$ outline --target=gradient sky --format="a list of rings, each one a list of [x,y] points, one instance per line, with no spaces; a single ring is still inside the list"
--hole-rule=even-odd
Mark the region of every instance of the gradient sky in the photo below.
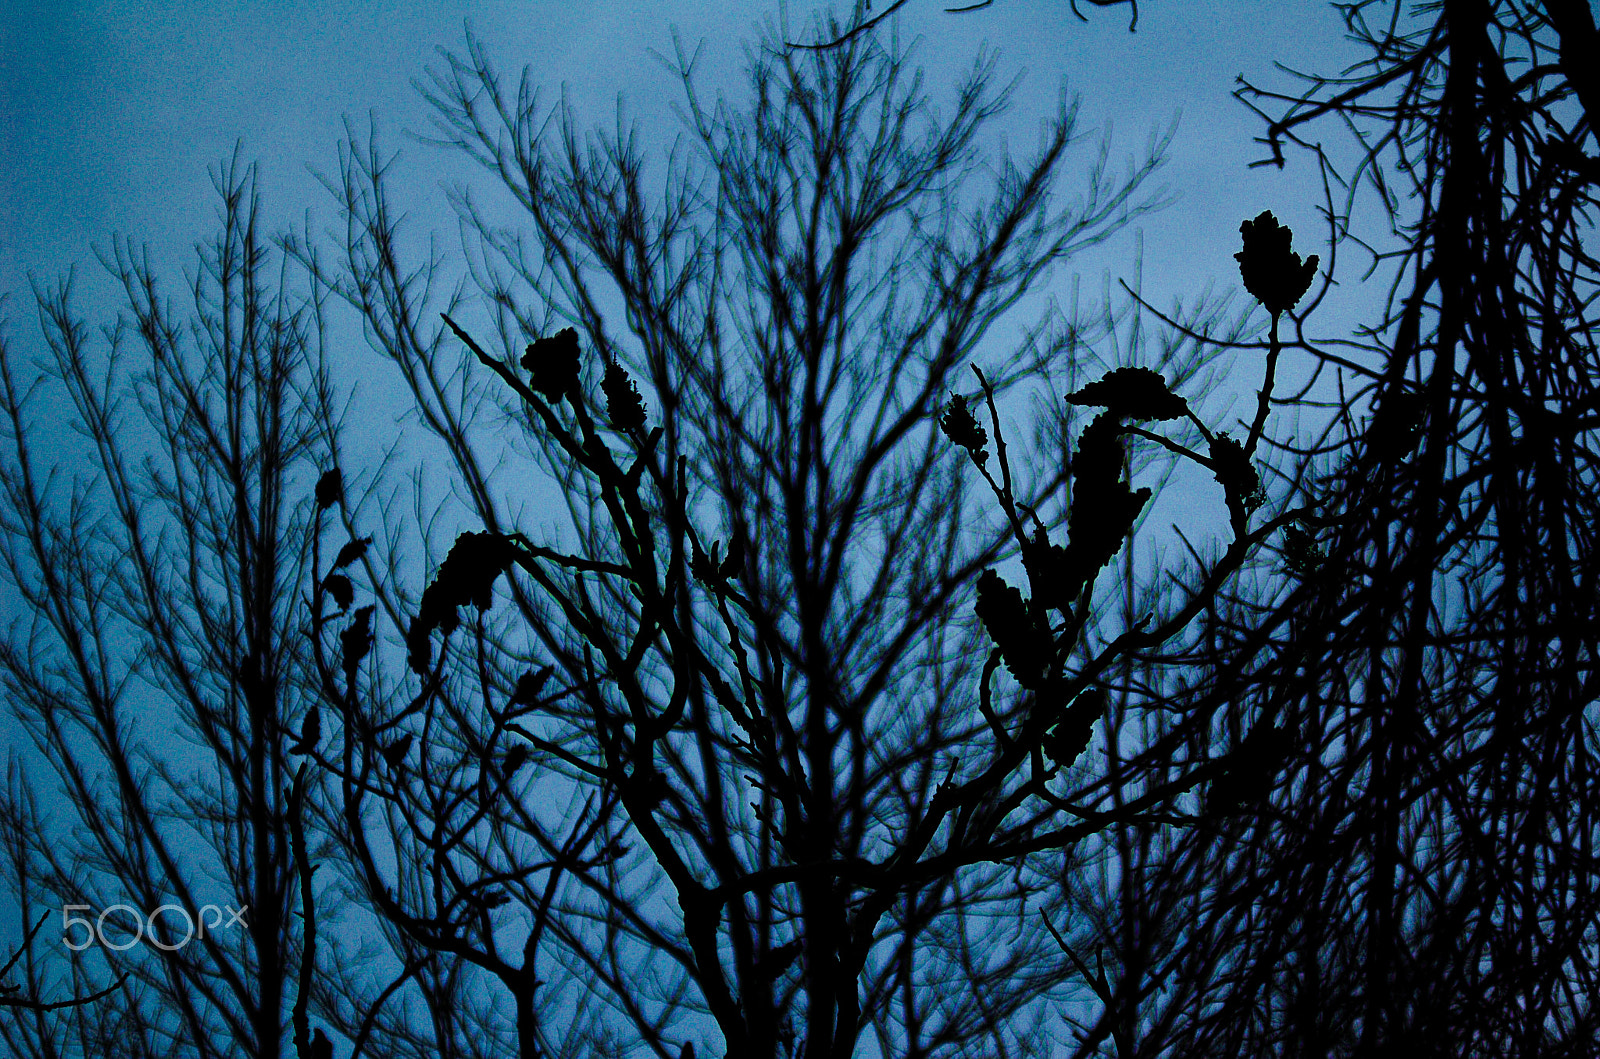
[[[180,295],[179,270],[195,268],[194,244],[212,234],[220,208],[209,176],[242,140],[242,158],[257,163],[267,233],[291,227],[325,234],[337,221],[333,204],[314,174],[336,174],[345,118],[362,137],[374,121],[384,148],[401,150],[395,183],[413,235],[436,232],[453,277],[461,262],[457,220],[445,201],[446,180],[485,187],[485,176],[444,148],[419,143],[406,134],[430,132],[431,115],[414,84],[444,64],[440,48],[462,51],[468,21],[506,79],[528,66],[547,103],[567,94],[582,126],[612,125],[619,94],[658,157],[683,127],[673,110],[683,90],[657,56],[672,55],[674,35],[701,53],[700,85],[705,97],[743,98],[744,48],[780,12],[776,1],[680,0],[407,0],[89,2],[21,0],[0,15],[0,295],[9,292],[7,338],[26,355],[43,354],[29,278],[51,288],[76,263],[76,303],[94,331],[115,319],[117,292],[90,247],[108,251],[114,234],[147,246],[169,295]],[[999,53],[998,79],[1022,76],[1013,109],[998,125],[1013,156],[1028,157],[1063,84],[1083,97],[1082,130],[1111,130],[1116,162],[1141,153],[1152,133],[1180,119],[1169,163],[1159,177],[1175,203],[1076,265],[1090,301],[1114,279],[1133,278],[1137,245],[1144,248],[1144,295],[1160,307],[1194,299],[1212,282],[1220,293],[1240,290],[1234,262],[1240,220],[1270,208],[1297,232],[1297,247],[1316,252],[1324,238],[1321,179],[1303,154],[1283,170],[1254,167],[1262,124],[1231,96],[1237,77],[1284,90],[1293,84],[1274,64],[1335,73],[1357,57],[1332,6],[1262,0],[1152,0],[1141,8],[1137,33],[1128,31],[1129,9],[1084,7],[1082,22],[1064,0],[1002,0],[979,12],[946,15],[943,0],[912,0],[897,17],[902,40],[916,39],[932,95],[943,95],[984,44]],[[1344,287],[1324,305],[1313,331],[1323,337],[1346,337],[1380,292],[1345,264]],[[399,393],[393,373],[368,370],[362,337],[349,331],[334,338],[377,406]],[[399,430],[394,415],[361,424],[376,445]],[[789,23],[802,28],[825,3],[793,0]],[[1066,195],[1087,164],[1088,146],[1064,167]],[[1309,364],[1304,354],[1284,358],[1284,384]],[[1071,270],[1054,275],[1049,292],[1070,298]],[[1260,384],[1254,369],[1225,387],[1239,394]],[[1222,515],[1213,486],[1200,505]]]
[[[269,218],[295,224],[306,207],[331,218],[327,197],[306,168],[333,172],[345,114],[363,131],[370,112],[413,162],[441,151],[402,141],[399,130],[427,131],[428,113],[411,84],[444,48],[460,49],[466,19],[508,73],[528,64],[551,98],[565,88],[585,123],[608,121],[618,92],[650,132],[676,133],[674,80],[650,53],[671,53],[674,29],[689,46],[703,41],[705,85],[738,92],[743,45],[777,9],[776,3],[501,0],[171,2],[20,0],[0,14],[0,289],[13,292],[12,320],[32,318],[22,307],[29,273],[52,280],[118,232],[150,243],[158,258],[188,264],[192,242],[208,234],[216,208],[207,173],[242,137],[245,158],[259,160]],[[1001,0],[988,10],[962,15],[944,15],[939,0],[913,0],[900,17],[903,38],[920,37],[932,87],[949,82],[983,42],[1000,51],[1002,75],[1026,71],[1013,115],[1016,152],[1025,153],[1062,80],[1083,95],[1089,125],[1114,124],[1120,154],[1137,152],[1151,129],[1183,115],[1166,181],[1179,195],[1178,205],[1146,223],[1147,274],[1175,293],[1190,294],[1210,274],[1231,282],[1230,257],[1193,253],[1210,242],[1231,254],[1240,218],[1268,207],[1310,236],[1321,191],[1304,159],[1286,171],[1246,168],[1258,155],[1259,122],[1229,96],[1237,75],[1285,87],[1272,62],[1329,71],[1351,57],[1335,12],[1326,5],[1245,0],[1144,4],[1137,33],[1127,31],[1128,9],[1095,10],[1081,23],[1062,0]],[[437,209],[442,234],[455,235],[434,181],[421,178],[413,205]],[[820,5],[801,2],[790,9],[798,26]]]
[[[0,7],[0,289],[9,293],[7,337],[27,357],[43,353],[29,277],[48,287],[77,263],[78,307],[94,328],[115,318],[114,290],[90,248],[108,249],[114,233],[145,243],[174,296],[177,268],[194,268],[193,245],[213,233],[219,206],[209,174],[243,140],[243,159],[257,161],[268,232],[290,225],[324,232],[336,217],[329,197],[310,170],[334,175],[346,116],[363,136],[374,118],[386,147],[403,151],[397,183],[414,232],[436,230],[448,261],[460,262],[456,221],[445,202],[442,176],[468,176],[443,150],[406,139],[405,131],[427,132],[430,116],[412,83],[443,64],[438,48],[461,51],[467,19],[506,78],[528,65],[550,101],[566,91],[583,126],[611,123],[619,92],[650,143],[663,147],[682,129],[669,104],[682,98],[677,81],[651,53],[672,54],[674,29],[689,48],[702,43],[701,90],[742,98],[743,47],[778,10],[774,0],[406,0],[99,1],[14,0]],[[1147,0],[1132,34],[1126,8],[1094,9],[1082,23],[1063,0],[999,0],[988,10],[945,15],[940,0],[912,0],[899,19],[901,39],[922,38],[918,53],[934,95],[941,95],[984,42],[999,52],[1001,79],[1025,73],[1005,129],[1013,155],[1027,157],[1063,82],[1083,96],[1082,124],[1091,130],[1114,128],[1113,159],[1138,154],[1151,134],[1181,115],[1170,161],[1160,177],[1176,204],[1141,221],[1145,293],[1157,304],[1193,299],[1209,281],[1222,291],[1239,289],[1233,262],[1240,220],[1270,208],[1297,231],[1297,249],[1320,251],[1322,182],[1307,157],[1292,157],[1288,169],[1257,168],[1261,122],[1231,97],[1237,76],[1285,90],[1293,84],[1273,63],[1332,74],[1356,58],[1333,8],[1306,0]],[[1343,338],[1377,291],[1359,289],[1352,267],[1314,330]],[[1099,291],[1104,268],[1131,279],[1136,243],[1131,231],[1085,265],[1084,293]],[[795,2],[790,24],[803,27],[819,4]],[[1067,192],[1083,164],[1066,165]],[[1214,485],[1203,502],[1221,510]],[[1064,296],[1070,274],[1052,281]]]

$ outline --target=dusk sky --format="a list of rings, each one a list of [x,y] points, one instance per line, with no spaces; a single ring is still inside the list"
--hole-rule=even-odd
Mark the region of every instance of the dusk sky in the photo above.
[[[617,98],[658,160],[684,128],[676,112],[683,89],[659,58],[698,47],[701,98],[744,99],[745,49],[781,14],[777,4],[418,0],[412,3],[75,3],[26,0],[0,14],[0,245],[0,294],[7,293],[8,339],[28,357],[43,353],[29,278],[50,289],[76,264],[75,302],[94,332],[115,319],[117,293],[91,248],[109,251],[114,235],[147,247],[170,296],[180,295],[180,271],[194,269],[194,245],[213,232],[220,205],[209,175],[242,143],[241,160],[257,162],[266,233],[290,227],[324,237],[338,224],[332,200],[315,175],[336,176],[345,119],[361,138],[375,126],[381,146],[402,156],[393,173],[412,236],[437,235],[449,288],[461,272],[460,229],[444,195],[452,182],[483,191],[490,179],[449,150],[414,139],[432,131],[432,115],[414,85],[445,65],[440,48],[462,54],[468,23],[508,81],[527,66],[546,106],[566,95],[581,127],[614,126]],[[1336,73],[1356,56],[1331,6],[1244,1],[1141,5],[1137,32],[1129,32],[1129,8],[1081,5],[1086,22],[1057,0],[1003,0],[977,13],[945,14],[938,0],[913,0],[896,17],[902,42],[913,41],[933,98],[944,97],[983,45],[998,53],[997,81],[1021,76],[1012,110],[994,125],[1018,162],[1031,154],[1062,87],[1082,96],[1079,154],[1065,164],[1062,195],[1073,195],[1101,134],[1110,131],[1113,175],[1143,152],[1153,135],[1178,122],[1168,163],[1156,178],[1172,204],[1051,277],[1047,292],[1067,301],[1075,273],[1087,301],[1133,275],[1142,240],[1145,296],[1161,307],[1240,289],[1233,261],[1240,221],[1269,208],[1295,229],[1298,248],[1325,254],[1321,180],[1307,155],[1292,156],[1287,169],[1256,168],[1262,122],[1231,96],[1238,77],[1285,91],[1295,83],[1273,65]],[[1375,282],[1356,289],[1361,263],[1345,260],[1339,272],[1344,285],[1322,308],[1311,331],[1324,338],[1344,338],[1381,292]],[[363,396],[382,398],[394,380],[359,367],[365,340],[348,329],[333,340],[362,375]],[[787,18],[799,37],[824,4],[792,3]],[[394,434],[397,411],[353,427],[376,438]],[[1290,354],[1282,369],[1287,384],[1309,360]],[[1224,386],[1240,396],[1260,379],[1239,376]]]
[[[405,186],[416,217],[453,239],[456,230],[437,184],[445,150],[407,141],[404,131],[427,132],[430,114],[411,84],[442,64],[438,48],[460,51],[468,21],[507,76],[528,65],[549,102],[567,92],[583,125],[610,124],[619,93],[646,133],[664,144],[682,128],[670,108],[682,92],[651,52],[672,55],[674,30],[689,48],[701,44],[704,89],[740,94],[744,47],[778,11],[777,4],[416,0],[410,3],[177,2],[159,3],[23,0],[0,13],[0,244],[0,291],[10,291],[14,338],[29,332],[28,275],[52,281],[78,262],[81,281],[95,280],[91,244],[106,247],[114,233],[149,243],[158,260],[189,265],[192,243],[210,232],[216,204],[207,173],[242,140],[244,159],[257,161],[270,222],[298,226],[307,208],[327,226],[333,210],[308,168],[331,174],[346,115],[364,135],[370,113],[387,143],[418,168]],[[1062,83],[1083,96],[1086,128],[1115,127],[1114,159],[1137,153],[1152,131],[1182,115],[1172,157],[1161,181],[1177,194],[1175,206],[1143,222],[1148,277],[1168,295],[1192,296],[1208,276],[1228,284],[1239,219],[1268,208],[1313,239],[1321,188],[1304,157],[1284,171],[1246,168],[1260,153],[1260,122],[1229,96],[1239,75],[1284,89],[1291,83],[1272,63],[1332,73],[1351,57],[1336,12],[1326,5],[1240,1],[1142,5],[1137,33],[1128,32],[1128,8],[1097,9],[1085,3],[1086,23],[1057,0],[1005,0],[977,13],[946,15],[937,0],[914,0],[898,16],[902,39],[920,38],[919,57],[937,94],[985,43],[999,52],[1001,78],[1024,74],[1009,124],[1013,153],[1026,154]],[[790,24],[803,28],[819,4],[796,3],[790,7]],[[1131,245],[1120,250],[1124,270],[1131,266]]]
[[[25,359],[45,355],[30,280],[49,289],[75,265],[78,308],[95,334],[121,307],[91,247],[109,250],[114,235],[145,245],[181,309],[180,269],[194,270],[194,245],[214,232],[220,204],[209,175],[242,143],[241,160],[256,162],[267,233],[294,226],[322,236],[338,226],[333,201],[313,173],[336,177],[346,118],[362,138],[374,121],[383,147],[402,152],[394,183],[413,234],[436,233],[449,289],[461,269],[459,228],[445,197],[447,180],[487,188],[488,178],[445,149],[412,138],[430,132],[430,113],[413,84],[445,65],[440,49],[462,53],[467,22],[508,81],[529,66],[547,104],[566,94],[582,127],[613,126],[617,96],[656,158],[684,128],[672,109],[683,89],[655,55],[672,56],[675,32],[686,49],[703,48],[699,69],[702,96],[744,100],[744,51],[780,13],[772,0],[566,0],[366,0],[218,2],[16,0],[0,7],[0,283],[6,338]],[[1170,160],[1157,179],[1173,199],[1078,267],[1086,296],[1132,273],[1142,234],[1145,295],[1158,305],[1238,289],[1239,222],[1269,208],[1296,231],[1296,249],[1325,254],[1321,178],[1307,155],[1291,155],[1288,169],[1248,167],[1266,153],[1255,140],[1264,124],[1231,96],[1238,78],[1287,91],[1296,83],[1273,64],[1332,74],[1356,56],[1331,5],[1275,0],[1148,0],[1130,34],[1129,8],[1082,5],[1083,22],[1064,0],[998,0],[985,11],[946,15],[939,0],[912,0],[897,18],[901,41],[916,40],[930,93],[942,99],[983,44],[998,52],[998,80],[1023,77],[1003,126],[1006,145],[1019,162],[1029,156],[1063,86],[1081,95],[1085,145],[1063,168],[1066,196],[1092,159],[1094,139],[1110,128],[1114,175],[1177,117]],[[1377,283],[1358,290],[1361,262],[1343,262],[1337,289],[1312,330],[1327,338],[1346,338],[1357,320],[1369,318]],[[793,36],[807,36],[815,3],[793,3],[788,15]],[[366,340],[349,329],[333,342],[357,357]],[[1073,267],[1054,276],[1051,291],[1066,299]],[[1212,485],[1202,499],[1222,519],[1221,492]],[[371,419],[372,429],[393,429],[398,409]],[[12,595],[0,593],[9,623]]]

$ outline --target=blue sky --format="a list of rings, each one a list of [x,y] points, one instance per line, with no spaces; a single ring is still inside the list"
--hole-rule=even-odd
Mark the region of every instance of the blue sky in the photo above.
[[[707,85],[737,90],[742,45],[777,8],[773,3],[506,0],[294,3],[287,0],[167,2],[24,0],[0,15],[0,128],[0,288],[22,301],[30,272],[47,279],[92,262],[90,243],[106,246],[113,232],[149,241],[156,255],[187,264],[191,243],[207,234],[215,208],[207,173],[242,137],[245,158],[258,160],[270,217],[296,223],[306,207],[332,214],[307,165],[331,173],[344,114],[363,127],[370,112],[413,160],[433,149],[403,144],[396,132],[427,127],[427,112],[411,85],[442,47],[459,49],[468,18],[506,71],[532,66],[551,98],[564,88],[586,121],[607,121],[618,92],[652,132],[675,133],[673,78],[650,54],[671,51],[674,29],[691,45],[703,41]],[[953,77],[981,42],[999,50],[1003,75],[1026,70],[1013,120],[1029,131],[1054,100],[1061,78],[1084,95],[1086,117],[1094,127],[1113,121],[1123,154],[1138,150],[1151,127],[1183,115],[1166,181],[1180,194],[1178,205],[1145,223],[1147,267],[1177,294],[1214,273],[1229,282],[1227,255],[1192,252],[1210,242],[1231,254],[1240,217],[1269,207],[1310,235],[1319,193],[1303,160],[1287,172],[1248,168],[1260,124],[1229,96],[1237,74],[1271,82],[1273,60],[1327,71],[1348,56],[1336,14],[1329,6],[1248,1],[1143,5],[1138,32],[1127,32],[1127,9],[1094,10],[1083,24],[1058,0],[1002,0],[980,13],[946,15],[938,0],[913,0],[900,17],[902,36],[920,38],[932,86]],[[414,206],[438,209],[439,228],[454,235],[436,187],[417,186]],[[819,4],[795,3],[790,18],[800,25]]]
[[[461,266],[458,224],[444,197],[447,180],[484,188],[485,177],[443,148],[417,143],[406,134],[430,132],[430,113],[413,84],[444,64],[439,48],[462,52],[468,21],[506,78],[528,65],[547,102],[567,95],[582,126],[611,125],[619,95],[658,158],[682,127],[672,108],[683,89],[656,56],[673,52],[674,36],[701,50],[700,83],[705,96],[743,94],[744,49],[779,12],[777,3],[502,0],[175,2],[23,0],[0,14],[0,292],[10,292],[8,338],[25,353],[41,352],[29,277],[50,287],[75,264],[77,305],[94,329],[115,319],[115,290],[90,247],[108,251],[114,234],[146,246],[171,296],[220,209],[209,175],[242,142],[242,159],[256,162],[268,233],[288,226],[324,234],[335,224],[333,204],[314,174],[336,175],[345,118],[363,137],[374,120],[384,147],[402,151],[396,181],[412,234],[437,233],[452,276]],[[1013,109],[1000,124],[1006,146],[1019,160],[1029,154],[1063,84],[1083,96],[1082,129],[1112,131],[1112,159],[1140,155],[1152,133],[1179,119],[1169,163],[1159,177],[1175,201],[1109,245],[1052,278],[1050,292],[1067,299],[1075,267],[1091,301],[1108,281],[1133,277],[1136,246],[1143,246],[1145,295],[1159,306],[1196,298],[1210,282],[1220,291],[1239,291],[1234,261],[1240,220],[1269,208],[1296,230],[1298,247],[1315,252],[1323,236],[1320,181],[1308,157],[1293,157],[1289,169],[1255,168],[1261,123],[1231,96],[1237,76],[1282,89],[1292,85],[1273,63],[1332,73],[1356,56],[1331,5],[1250,0],[1145,3],[1136,32],[1128,32],[1128,8],[1084,8],[1086,23],[1062,0],[1000,0],[981,12],[947,15],[940,0],[912,0],[897,17],[902,40],[914,40],[934,96],[948,90],[982,45],[999,52],[998,79],[1022,76]],[[1314,333],[1344,338],[1378,289],[1357,290],[1347,263],[1345,288],[1323,308]],[[396,382],[365,369],[361,337],[349,332],[335,340],[380,406],[398,391]],[[789,23],[803,27],[825,3],[792,0]],[[398,430],[393,415],[365,423],[374,443]],[[1306,359],[1290,355],[1282,365],[1287,383]],[[1082,155],[1066,169],[1068,183],[1087,166]]]
[[[194,267],[193,245],[212,233],[219,204],[208,174],[243,140],[243,159],[257,161],[268,231],[287,225],[325,231],[335,220],[331,201],[310,170],[336,174],[345,116],[365,135],[370,114],[388,147],[404,152],[396,181],[414,232],[435,231],[452,270],[460,260],[456,221],[445,201],[443,180],[472,175],[441,149],[408,140],[405,131],[428,132],[429,114],[412,83],[444,63],[437,49],[462,50],[466,19],[507,78],[529,65],[550,101],[565,91],[583,125],[611,124],[618,93],[649,143],[663,150],[681,127],[669,104],[682,96],[675,78],[652,54],[672,54],[674,30],[689,47],[702,45],[701,89],[742,96],[743,47],[778,10],[772,1],[488,0],[173,2],[23,0],[0,12],[0,293],[9,292],[7,337],[27,356],[42,351],[28,277],[50,286],[76,262],[80,309],[94,327],[115,317],[112,285],[90,251],[119,234],[147,244],[159,273]],[[1128,33],[1128,9],[1083,7],[1090,21],[1081,23],[1064,0],[997,0],[989,10],[946,15],[939,0],[912,0],[898,20],[902,39],[921,38],[918,53],[936,97],[966,68],[980,43],[998,50],[1000,78],[1025,75],[1003,129],[1013,154],[1026,157],[1063,81],[1082,96],[1086,129],[1114,128],[1113,158],[1138,154],[1154,130],[1181,116],[1169,164],[1160,176],[1175,204],[1141,221],[1145,293],[1158,304],[1196,297],[1208,282],[1235,291],[1239,222],[1269,207],[1296,230],[1298,249],[1320,251],[1321,179],[1305,157],[1292,157],[1288,170],[1258,168],[1260,122],[1230,96],[1238,76],[1284,89],[1292,83],[1273,63],[1332,73],[1355,58],[1332,7],[1310,2],[1150,0],[1141,6],[1138,32]],[[1314,330],[1343,338],[1373,292],[1357,290],[1353,268]],[[1085,294],[1099,291],[1104,270],[1131,278],[1136,243],[1131,231],[1082,265]],[[818,4],[796,2],[790,23],[802,27]],[[355,358],[361,338],[340,338]],[[1052,280],[1064,297],[1070,272]],[[1220,510],[1214,490],[1202,502]],[[1066,166],[1069,182],[1084,166]]]

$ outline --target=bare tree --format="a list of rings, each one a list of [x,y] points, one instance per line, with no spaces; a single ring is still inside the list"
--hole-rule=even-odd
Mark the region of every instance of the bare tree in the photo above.
[[[875,11],[871,0],[855,0],[852,6],[852,14],[846,25],[829,24],[816,42],[789,42],[790,47],[812,50],[826,50],[836,48],[861,35],[874,31],[908,5],[912,0],[889,0]],[[1137,30],[1139,19],[1139,0],[1083,0],[1086,6],[1093,8],[1105,8],[1127,6],[1130,10],[1128,29],[1131,33]],[[964,14],[979,11],[992,6],[996,0],[974,0],[944,9],[947,14]],[[1089,21],[1076,0],[1068,0],[1071,11],[1082,21]]]
[[[314,640],[328,723],[309,751],[324,776],[322,811],[406,967],[476,968],[510,1004],[519,1054],[692,1054],[714,1025],[729,1055],[852,1056],[870,1034],[883,1052],[964,1054],[1042,1045],[1043,999],[1062,996],[1063,954],[1027,914],[1073,866],[1074,844],[1115,822],[1197,824],[1178,802],[1204,780],[1241,783],[1240,763],[1279,735],[1270,725],[1228,763],[1173,753],[1168,775],[1137,797],[1116,801],[1081,755],[1104,711],[1113,668],[1159,646],[1205,609],[1250,551],[1304,511],[1262,519],[1256,466],[1281,346],[1276,326],[1316,272],[1269,214],[1250,221],[1243,254],[1274,320],[1260,400],[1241,438],[1211,431],[1179,394],[1202,360],[1181,335],[1143,365],[1085,380],[1093,321],[1049,312],[1015,344],[999,330],[1013,308],[1075,251],[1101,241],[1132,213],[1155,156],[1113,181],[1103,150],[1073,208],[1051,206],[1076,115],[1064,102],[1026,167],[1004,163],[982,194],[968,186],[984,121],[1000,111],[979,62],[947,120],[933,116],[903,54],[862,33],[831,49],[753,53],[749,111],[698,97],[691,61],[678,52],[698,170],[672,164],[658,183],[628,130],[585,140],[566,111],[552,126],[527,79],[510,93],[476,42],[433,81],[446,138],[499,178],[532,229],[525,237],[494,224],[500,203],[457,195],[488,327],[474,326],[460,289],[442,306],[432,297],[431,269],[406,263],[378,148],[352,143],[334,190],[348,223],[338,268],[291,243],[319,280],[362,312],[369,333],[407,379],[423,421],[447,453],[469,515],[423,593],[409,595],[362,543],[365,524],[338,526],[340,558],[312,570]],[[1226,548],[1161,611],[1107,630],[1093,587],[1141,516],[1154,454],[1204,467],[1230,517]],[[494,473],[508,445],[560,485],[565,518],[534,532],[525,482]],[[1025,382],[1046,398],[1018,440]],[[1223,329],[1215,310],[1188,318],[1191,329]],[[377,641],[386,627],[407,671]],[[1080,433],[1075,408],[1100,410]],[[1137,425],[1172,420],[1176,436]]]
[[[213,180],[222,201],[220,231],[189,278],[190,316],[168,303],[147,258],[122,242],[102,261],[126,294],[128,314],[107,330],[103,356],[73,306],[71,279],[35,295],[48,356],[35,380],[9,342],[0,341],[0,400],[5,422],[0,544],[8,585],[23,601],[0,644],[0,675],[15,727],[43,758],[11,776],[0,810],[15,896],[27,914],[52,927],[29,932],[18,954],[30,995],[42,996],[67,959],[77,994],[97,994],[95,1003],[57,1014],[41,1004],[0,1021],[0,1036],[12,1056],[283,1055],[284,1010],[297,991],[299,934],[291,915],[295,897],[284,800],[290,776],[283,735],[308,706],[303,615],[295,595],[305,573],[309,505],[300,495],[334,453],[336,410],[320,357],[320,318],[258,238],[254,174],[235,155]],[[80,452],[62,430],[42,421],[65,412],[79,431]],[[63,799],[40,798],[42,772],[60,781]]]
[[[1284,348],[1338,385],[1323,428],[1310,442],[1275,437],[1276,497],[1304,497],[1318,515],[1283,535],[1277,555],[1227,593],[1178,648],[1147,659],[1176,680],[1142,688],[1144,701],[1202,746],[1277,717],[1299,737],[1285,762],[1219,835],[1127,828],[1107,844],[1126,886],[1081,896],[1112,950],[1113,1014],[1138,1031],[1122,1055],[1593,1055],[1597,919],[1595,745],[1595,388],[1593,215],[1596,162],[1593,18],[1587,4],[1450,1],[1424,10],[1370,2],[1345,6],[1347,26],[1371,57],[1344,75],[1308,77],[1297,91],[1240,90],[1263,115],[1271,163],[1287,164],[1286,145],[1305,148],[1330,179],[1329,228],[1393,284],[1387,313],[1353,341],[1317,340],[1296,314]],[[1314,132],[1333,117],[1356,134],[1354,161]],[[1140,962],[1138,938],[1178,938],[1163,960]],[[1133,758],[1133,768],[1161,768],[1168,752],[1153,742]],[[1389,240],[1355,241],[1375,205]]]

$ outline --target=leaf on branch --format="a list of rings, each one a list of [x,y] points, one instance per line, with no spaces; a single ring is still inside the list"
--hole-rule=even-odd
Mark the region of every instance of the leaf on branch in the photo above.
[[[1210,458],[1215,479],[1224,487],[1226,500],[1234,522],[1241,522],[1265,500],[1258,475],[1243,446],[1224,432],[1216,435],[1210,443]]]
[[[718,568],[718,576],[725,581],[742,573],[744,566],[744,554],[742,537],[736,536],[731,539],[728,555]]]
[[[300,734],[297,740],[289,749],[289,753],[301,755],[308,755],[313,752],[320,738],[320,711],[318,706],[313,705],[307,712],[303,719]]]
[[[607,415],[612,426],[619,430],[641,429],[646,423],[646,414],[642,399],[636,385],[620,363],[613,361],[608,364],[602,379],[602,389],[607,399]]]
[[[451,634],[459,623],[457,608],[471,604],[484,611],[491,607],[494,581],[515,563],[519,550],[510,537],[492,532],[466,532],[459,535],[433,581],[424,591],[418,616],[413,621],[407,635],[411,668],[420,675],[425,673],[431,653],[429,637],[435,628]]]
[[[343,668],[348,688],[353,685],[360,664],[369,652],[373,642],[371,622],[375,609],[374,605],[367,605],[357,610],[351,625],[340,634]]]
[[[510,748],[503,759],[502,768],[506,776],[512,776],[528,761],[529,751],[526,745],[519,743]]]
[[[713,542],[708,557],[696,541],[691,539],[690,571],[698,581],[714,589],[721,589],[730,577],[735,577],[743,571],[745,561],[742,538],[736,536],[731,539],[728,555],[724,558],[720,558],[721,539]]]
[[[322,587],[333,599],[340,612],[347,610],[353,602],[354,596],[353,586],[349,578],[342,574],[336,573],[331,573],[322,581]]]
[[[341,501],[343,496],[342,473],[337,467],[326,472],[320,477],[315,486],[315,499],[319,510],[325,511]]]
[[[1297,524],[1292,524],[1285,527],[1283,534],[1283,553],[1285,565],[1292,573],[1302,577],[1310,577],[1319,573],[1325,560],[1325,553],[1317,544],[1312,534]]]
[[[370,536],[354,539],[343,545],[336,557],[332,569],[337,570],[363,558],[373,538]]]
[[[1113,370],[1099,380],[1066,397],[1067,404],[1104,407],[1114,416],[1138,420],[1168,420],[1180,418],[1187,414],[1187,404],[1184,398],[1172,392],[1159,372],[1144,367],[1125,367]]]
[[[497,908],[509,903],[510,898],[502,889],[495,887],[491,887],[476,892],[470,891],[464,892],[463,896],[467,903],[478,910],[487,910]]]
[[[992,568],[984,571],[978,581],[976,611],[992,639],[1000,649],[1002,657],[1013,676],[1022,686],[1035,691],[1043,680],[1048,660],[1049,640],[1048,633],[1038,628],[1019,590],[1006,584]]]
[[[413,733],[407,732],[391,744],[381,750],[381,755],[390,769],[398,769],[405,760],[414,741]]]
[[[1254,219],[1242,222],[1240,227],[1244,249],[1236,255],[1245,289],[1275,316],[1292,308],[1307,292],[1316,273],[1319,259],[1315,254],[1303,261],[1291,248],[1293,231],[1279,223],[1271,211],[1264,211]]]
[[[1207,793],[1206,810],[1209,815],[1223,815],[1239,811],[1265,799],[1271,793],[1288,751],[1294,746],[1297,736],[1293,730],[1259,723],[1226,758],[1224,772],[1213,781]]]
[[[518,678],[510,702],[514,705],[532,706],[538,704],[541,692],[554,672],[554,665],[548,665],[536,671],[530,670]]]
[[[531,373],[530,388],[542,393],[553,403],[577,393],[579,384],[580,354],[576,329],[570,327],[529,344],[520,362],[522,367]]]
[[[950,401],[943,412],[940,422],[941,429],[953,443],[967,450],[977,464],[981,466],[987,462],[988,454],[985,449],[988,440],[986,432],[969,409],[967,397],[952,393]]]
[[[1092,741],[1094,725],[1103,715],[1107,699],[1105,693],[1096,687],[1081,693],[1066,710],[1057,725],[1047,734],[1043,749],[1052,760],[1063,767],[1068,767],[1077,760]]]

